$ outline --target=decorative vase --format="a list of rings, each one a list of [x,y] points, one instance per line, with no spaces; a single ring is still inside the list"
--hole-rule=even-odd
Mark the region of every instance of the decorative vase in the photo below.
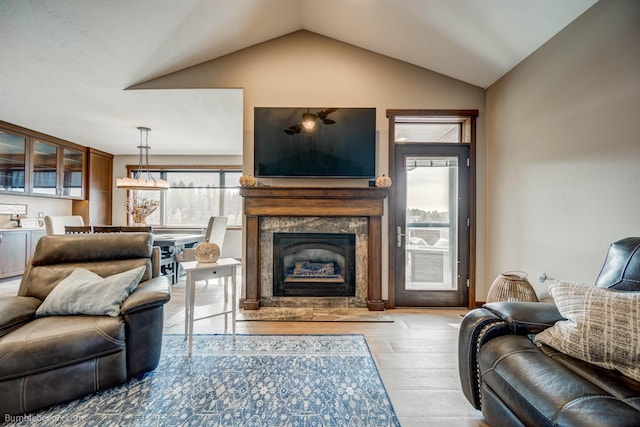
[[[241,186],[244,187],[252,187],[256,186],[256,178],[250,175],[242,175],[239,180]]]
[[[376,187],[387,188],[391,186],[392,184],[391,178],[383,174],[382,176],[378,177],[375,181],[375,183]]]
[[[141,214],[134,214],[132,218],[135,225],[146,225],[146,216],[145,216]]]
[[[220,253],[220,249],[217,244],[210,242],[205,242],[198,244],[195,248],[194,254],[197,261],[203,263],[215,263],[219,259]]]
[[[486,302],[507,301],[523,301],[538,302],[537,294],[527,279],[527,273],[515,271],[510,271],[501,274],[495,279],[490,288],[488,293]]]

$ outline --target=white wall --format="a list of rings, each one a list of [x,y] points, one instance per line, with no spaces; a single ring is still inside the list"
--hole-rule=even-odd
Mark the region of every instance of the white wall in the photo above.
[[[0,203],[5,204],[27,204],[27,216],[36,219],[38,212],[43,212],[45,216],[48,215],[72,215],[72,201],[67,199],[60,199],[40,197],[23,196],[15,195],[0,194]],[[15,223],[10,222],[10,215],[0,215],[0,228],[7,227],[11,227],[15,226]]]
[[[483,89],[400,61],[305,31],[299,31],[137,86],[136,89],[170,88],[244,88],[244,137],[243,156],[245,173],[253,173],[253,108],[257,107],[376,107],[379,145],[378,174],[388,173],[388,128],[386,109],[479,109],[478,128],[478,166],[480,173],[478,181],[478,206],[483,205],[484,177],[484,115],[485,94]],[[367,186],[367,180],[279,180],[260,181],[270,185],[327,186]],[[387,298],[388,244],[385,227],[383,246],[383,298]],[[479,274],[484,265],[484,253],[478,252]],[[382,218],[385,226],[388,219]],[[477,213],[482,218],[482,210]]]
[[[640,192],[637,187],[640,178],[640,2],[633,0],[602,0],[487,90],[486,238],[487,268],[486,284],[490,284],[499,272],[515,269],[528,272],[532,284],[541,287],[537,279],[539,273],[546,272],[553,277],[590,283],[597,277],[609,244],[620,238],[640,235]]]

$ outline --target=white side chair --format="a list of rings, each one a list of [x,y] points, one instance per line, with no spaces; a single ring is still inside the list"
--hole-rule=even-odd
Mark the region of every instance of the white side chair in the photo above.
[[[219,248],[221,254],[222,252],[223,244],[226,232],[226,229],[228,218],[219,216],[212,216],[209,220],[203,241],[204,242],[208,242],[215,243]],[[191,248],[185,248],[182,253],[177,255],[176,258],[177,262],[195,261],[195,249],[198,243]],[[207,285],[209,282],[207,279],[206,281]],[[181,271],[178,275],[182,275]]]
[[[209,242],[214,243],[219,247],[221,254],[222,252],[223,244],[225,236],[228,219],[227,217],[214,216],[210,217],[203,242]],[[195,261],[195,249],[196,245],[192,248],[185,248],[182,253],[177,257],[178,261]]]
[[[226,228],[228,221],[228,217],[212,216],[209,220],[203,241],[204,242],[208,242],[215,243],[219,248],[221,254],[222,252],[223,244],[226,232]],[[185,248],[181,254],[176,255],[176,259],[178,262],[195,261],[195,249],[198,243],[191,248]],[[206,284],[209,285],[209,279],[206,279]],[[179,275],[183,273],[180,271]]]
[[[54,235],[65,234],[65,226],[81,226],[85,225],[82,216],[45,216],[44,219],[46,230],[47,235]]]

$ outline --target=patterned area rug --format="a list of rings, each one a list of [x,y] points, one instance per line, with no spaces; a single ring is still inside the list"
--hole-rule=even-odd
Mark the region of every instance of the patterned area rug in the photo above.
[[[235,344],[230,335],[194,335],[192,358],[187,356],[183,335],[166,335],[160,364],[156,370],[120,386],[75,401],[13,419],[9,425],[30,425],[35,421],[38,426],[58,425],[71,426],[283,426],[309,427],[334,426],[400,426],[398,420],[363,335],[237,335]]]

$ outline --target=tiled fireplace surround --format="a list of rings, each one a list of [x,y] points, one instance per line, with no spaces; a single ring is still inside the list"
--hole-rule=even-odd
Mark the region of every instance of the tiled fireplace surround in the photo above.
[[[388,189],[374,188],[308,188],[286,187],[255,187],[240,189],[244,200],[244,212],[246,217],[245,297],[241,303],[246,310],[256,310],[261,307],[364,307],[376,311],[385,310],[381,295],[381,218],[383,213],[384,199],[388,193]],[[356,235],[356,282],[355,297],[291,297],[273,296],[273,234],[280,232],[323,233],[347,233]]]

